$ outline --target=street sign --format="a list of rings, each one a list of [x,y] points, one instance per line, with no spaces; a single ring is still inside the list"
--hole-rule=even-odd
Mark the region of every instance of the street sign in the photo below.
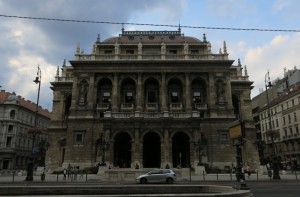
[[[230,128],[229,126],[229,135],[231,139],[234,139],[242,136],[242,128],[240,122],[239,124],[231,126]]]

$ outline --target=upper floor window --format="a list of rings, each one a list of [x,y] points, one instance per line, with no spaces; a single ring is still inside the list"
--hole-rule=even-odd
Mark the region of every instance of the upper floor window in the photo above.
[[[298,121],[297,120],[297,115],[295,111],[294,116],[294,122]]]
[[[126,103],[130,103],[133,102],[133,92],[131,91],[127,91],[125,95],[125,101]]]
[[[6,147],[11,147],[12,145],[12,137],[10,136],[8,136],[6,140]]]
[[[15,114],[16,114],[15,110],[12,110],[10,113],[10,119],[15,119]]]
[[[193,92],[193,101],[196,102],[201,102],[201,93],[197,91],[195,92]]]
[[[13,125],[8,125],[8,133],[12,133],[13,131]]]
[[[169,54],[177,54],[177,50],[169,50]]]
[[[76,145],[80,145],[83,144],[84,140],[84,134],[81,132],[75,132],[74,138],[76,138],[74,140]]]
[[[105,49],[104,54],[113,54],[113,51],[111,50],[106,50]]]
[[[134,50],[126,50],[126,54],[134,54]]]
[[[199,50],[191,50],[191,54],[196,55],[194,54],[199,54]]]
[[[174,92],[176,91],[172,92],[171,93],[171,102],[178,102],[179,101],[178,92]]]
[[[152,103],[156,102],[156,92],[154,91],[148,91],[147,94],[147,101],[148,103]]]
[[[106,103],[110,102],[110,92],[103,92],[103,98],[102,99],[104,103]]]
[[[220,136],[220,139],[221,143],[227,143],[228,141],[228,133],[222,132]]]

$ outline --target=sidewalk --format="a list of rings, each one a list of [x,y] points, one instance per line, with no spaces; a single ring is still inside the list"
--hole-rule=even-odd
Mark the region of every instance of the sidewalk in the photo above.
[[[118,179],[112,179],[108,180],[101,176],[94,174],[83,174],[83,176],[77,175],[77,178],[71,176],[65,180],[63,180],[63,174],[48,174],[46,173],[44,181],[41,180],[41,176],[34,176],[33,182],[78,182],[78,183],[82,182],[99,182],[103,183],[108,182],[108,183],[115,182],[135,182],[134,178],[122,180]],[[236,182],[235,174],[212,174],[198,175],[192,174],[185,176],[178,176],[177,179],[178,182],[193,181],[202,181],[206,182],[213,181],[229,181]],[[1,174],[0,179],[0,183],[16,183],[25,182],[26,174],[4,174],[6,175]],[[250,178],[245,175],[246,182],[252,181],[274,181],[269,178],[265,173],[264,175],[258,174],[251,174]],[[300,174],[286,173],[288,174],[280,174],[281,179],[280,181],[300,181]],[[279,180],[274,180],[275,182]]]

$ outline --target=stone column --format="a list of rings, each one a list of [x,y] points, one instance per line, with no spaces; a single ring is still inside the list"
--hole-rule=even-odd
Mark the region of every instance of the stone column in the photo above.
[[[166,102],[167,98],[167,93],[168,95],[167,91],[168,91],[166,87],[167,86],[166,83],[166,74],[164,73],[162,73],[162,77],[161,84],[162,82],[160,90],[162,91],[160,93],[161,97],[160,95],[161,101],[160,100],[161,104],[161,111],[167,111],[168,109]]]
[[[171,156],[170,146],[169,141],[170,143],[169,136],[169,131],[170,130],[166,129],[164,131],[164,139],[162,145],[162,151],[163,149],[162,154],[163,154],[162,157],[162,166],[164,169],[167,164],[170,166],[172,165]]]
[[[143,109],[142,105],[143,103],[143,93],[142,86],[143,88],[142,81],[142,73],[138,73],[137,87],[136,100],[137,107],[136,108],[137,111],[142,111]]]
[[[118,88],[119,90],[118,83],[118,73],[114,73],[113,80],[112,94],[111,101],[112,112],[117,112],[118,110]]]
[[[87,101],[88,109],[93,109],[94,106],[93,105],[95,101],[94,100],[94,76],[95,75],[91,74],[89,82],[89,86],[88,90]]]
[[[134,167],[135,167],[135,164],[138,164],[141,168],[142,161],[140,159],[140,149],[139,136],[140,138],[139,133],[139,129],[137,128],[135,128],[134,133],[134,139],[132,139],[133,143],[132,144],[132,153],[131,151],[132,156],[131,163],[132,161],[131,166]]]
[[[185,94],[184,92],[185,96],[184,94],[185,102],[185,106],[186,112],[190,112],[192,111],[191,102],[191,93],[190,78],[190,73],[185,73]]]

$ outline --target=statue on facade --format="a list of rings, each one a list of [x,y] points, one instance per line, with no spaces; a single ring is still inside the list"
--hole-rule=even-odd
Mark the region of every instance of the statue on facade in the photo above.
[[[185,41],[184,45],[184,49],[183,47],[184,54],[188,54],[189,48],[189,46]]]
[[[82,105],[86,104],[87,100],[87,90],[88,92],[87,88],[87,84],[83,83],[80,84],[79,97],[79,104]]]
[[[219,82],[217,85],[217,91],[218,101],[220,102],[224,102],[224,94],[225,92],[223,83]]]
[[[115,54],[119,54],[120,52],[120,46],[118,42],[116,42],[115,45]]]

